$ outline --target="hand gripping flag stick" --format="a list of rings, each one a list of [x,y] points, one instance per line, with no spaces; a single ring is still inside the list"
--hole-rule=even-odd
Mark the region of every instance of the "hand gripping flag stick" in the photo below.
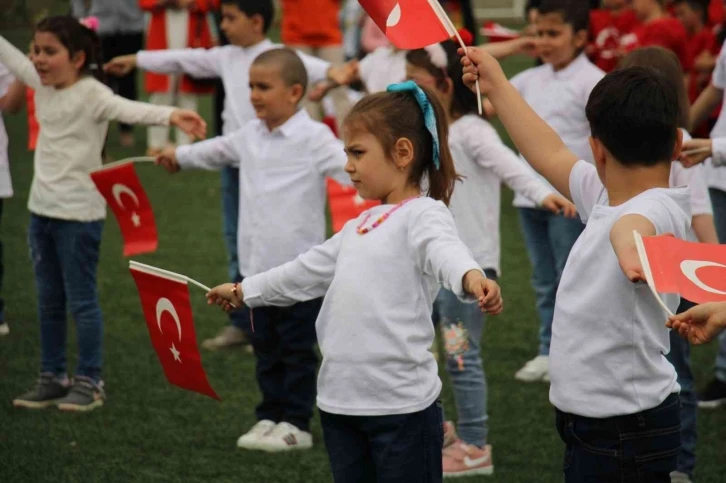
[[[642,237],[637,230],[633,230],[633,234],[637,250],[646,280],[649,287],[660,305],[670,317],[674,315],[669,308],[668,308],[660,297],[653,283],[653,276],[652,272],[643,241]]]

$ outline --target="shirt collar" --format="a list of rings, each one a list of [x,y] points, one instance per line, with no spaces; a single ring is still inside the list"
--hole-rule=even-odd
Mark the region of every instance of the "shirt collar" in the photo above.
[[[551,65],[549,65],[551,71],[556,77],[561,78],[568,78],[576,75],[579,70],[589,61],[585,53],[583,52],[576,57],[568,66],[561,70],[555,72]]]
[[[271,131],[269,131],[264,121],[258,118],[260,128],[265,132],[269,134],[273,134],[278,132],[286,137],[290,137],[293,133],[301,131],[303,129],[302,125],[310,120],[309,116],[306,109],[301,108],[284,123]]]

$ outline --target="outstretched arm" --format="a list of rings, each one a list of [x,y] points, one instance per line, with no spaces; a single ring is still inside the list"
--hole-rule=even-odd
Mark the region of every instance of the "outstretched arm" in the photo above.
[[[24,54],[3,37],[0,34],[0,63],[4,64],[13,75],[27,85],[35,89],[39,89],[42,85],[37,72],[31,60]]]
[[[610,233],[610,240],[621,268],[626,277],[632,282],[646,281],[641,262],[636,247],[633,231],[638,231],[643,237],[656,235],[656,229],[652,222],[644,216],[636,214],[629,214],[620,218],[612,227]]]
[[[685,312],[670,317],[666,324],[667,327],[677,330],[680,335],[688,340],[691,344],[698,345],[706,343],[717,337],[726,327],[726,302],[714,302],[695,306]]]

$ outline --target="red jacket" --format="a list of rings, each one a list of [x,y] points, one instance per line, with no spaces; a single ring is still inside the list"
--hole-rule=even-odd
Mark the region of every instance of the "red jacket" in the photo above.
[[[207,20],[207,13],[219,8],[221,0],[195,0],[195,7],[189,11],[188,34],[188,48],[209,48],[213,46],[212,37]],[[152,14],[147,32],[146,45],[146,50],[160,50],[167,49],[166,20],[166,7],[157,7],[157,0],[139,0],[140,8]],[[165,75],[147,72],[145,76],[145,82],[147,93],[164,93],[169,91],[169,76]],[[180,92],[198,94],[209,93],[213,91],[213,87],[206,83],[195,83],[193,79],[185,75],[181,77]]]

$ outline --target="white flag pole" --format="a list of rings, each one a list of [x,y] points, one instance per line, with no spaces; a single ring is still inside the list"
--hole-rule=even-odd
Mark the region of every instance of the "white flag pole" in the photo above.
[[[133,269],[176,280],[183,282],[189,282],[208,292],[212,289],[199,282],[184,275],[134,261],[129,261],[129,267]]]
[[[443,19],[451,30],[453,32],[465,53],[467,53],[467,48],[456,28],[441,5],[439,4],[438,0],[429,0],[429,4],[437,11],[439,17]],[[479,115],[483,115],[480,86],[477,80],[475,84],[477,98],[478,110]]]
[[[644,245],[642,237],[637,230],[633,230],[633,234],[638,254],[640,259],[644,274],[646,277],[646,282],[660,305],[670,317],[674,315],[671,311],[665,304],[659,295],[653,284],[652,272]]]
[[[152,157],[142,156],[137,157],[132,157],[116,161],[103,165],[99,168],[93,170],[92,172],[95,172],[121,165],[128,163],[137,162],[155,162],[156,158]]]

